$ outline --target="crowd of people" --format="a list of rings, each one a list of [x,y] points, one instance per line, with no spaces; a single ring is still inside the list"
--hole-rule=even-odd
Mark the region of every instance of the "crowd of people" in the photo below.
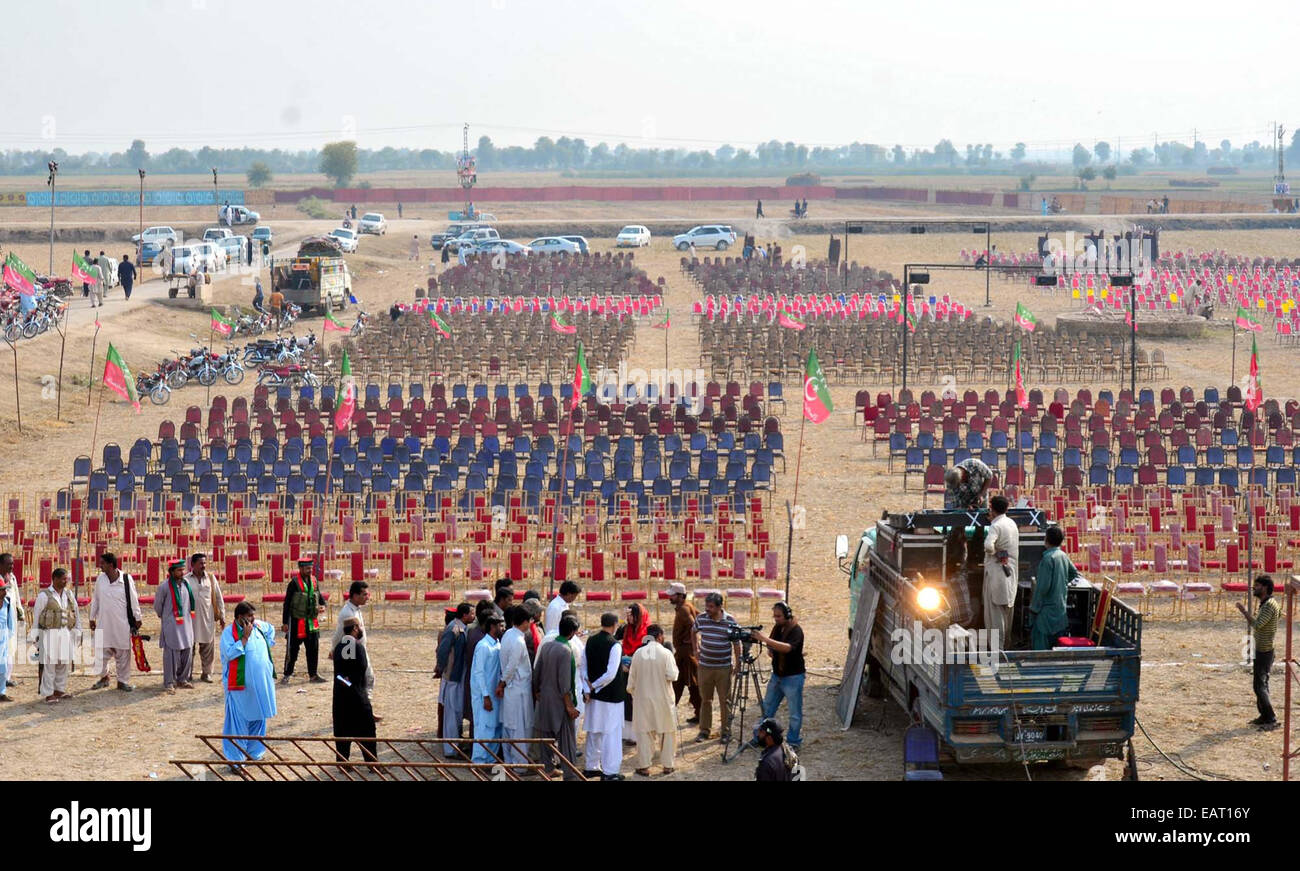
[[[775,604],[771,635],[740,627],[717,592],[708,594],[699,612],[680,582],[667,588],[674,615],[670,633],[635,602],[622,615],[602,613],[598,628],[586,632],[576,602],[582,591],[577,582],[565,581],[548,604],[533,590],[517,601],[511,579],[496,581],[493,599],[448,607],[437,641],[433,675],[440,680],[437,728],[445,758],[490,766],[520,766],[519,775],[537,775],[537,764],[568,779],[623,780],[624,747],[635,745],[635,775],[673,774],[678,760],[679,705],[685,694],[696,743],[730,739],[732,680],[742,661],[742,634],[769,650],[772,672],[751,746],[763,752],[756,775],[761,781],[798,778],[804,677],[803,631],[787,603]],[[292,680],[302,653],[309,683],[326,683],[319,647],[326,602],[311,559],[300,560],[297,573],[286,584],[278,630],[247,601],[238,601],[228,625],[221,583],[208,568],[206,553],[172,561],[151,602],[160,624],[162,692],[171,695],[197,687],[220,678],[225,698],[223,754],[233,767],[265,756],[268,724],[277,714],[276,690]],[[29,618],[23,611],[10,554],[0,554],[0,679],[10,688],[19,623],[29,619],[28,642],[35,645],[40,698],[52,705],[66,702],[69,675],[83,640],[78,602],[65,569],[55,568],[50,586],[40,590]],[[333,669],[332,731],[338,760],[351,759],[351,745],[357,742],[363,762],[376,761],[375,677],[363,615],[371,593],[365,581],[354,581],[339,612],[325,653]],[[130,673],[150,671],[140,630],[144,616],[136,583],[112,552],[103,552],[89,603],[88,626],[94,640],[94,689],[135,690]],[[278,676],[273,650],[283,636],[287,647]],[[788,709],[788,732],[775,718],[783,699]],[[550,741],[569,766],[553,758]]]

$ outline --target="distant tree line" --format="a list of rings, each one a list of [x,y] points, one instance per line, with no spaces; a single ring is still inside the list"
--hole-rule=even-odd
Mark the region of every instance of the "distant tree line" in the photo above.
[[[928,150],[855,142],[833,148],[770,140],[751,149],[723,145],[715,149],[641,148],[624,143],[591,145],[581,138],[540,136],[531,147],[495,145],[488,136],[481,136],[475,152],[478,171],[556,171],[591,175],[616,174],[741,176],[811,170],[838,172],[1019,172],[1065,165],[1065,161],[1028,160],[1026,143],[1017,143],[1005,153],[986,143],[965,144],[961,150],[947,137]],[[322,174],[343,185],[355,174],[391,170],[455,170],[457,152],[406,148],[359,149],[352,143],[330,143],[320,149],[300,150],[204,147],[196,150],[174,148],[154,155],[139,138],[122,152],[70,154],[62,149],[0,152],[0,174],[44,176],[47,160],[59,160],[61,172],[91,175],[133,173],[138,167],[157,174],[208,173],[213,166],[230,176],[247,174],[248,183],[260,187],[277,174]],[[1091,148],[1081,143],[1074,145],[1070,162],[1076,174],[1090,167],[1116,167],[1128,172],[1149,168],[1192,169],[1219,165],[1266,169],[1275,161],[1271,146],[1254,141],[1238,146],[1224,139],[1218,143],[1163,142],[1121,153],[1108,142],[1096,141]],[[1287,163],[1300,164],[1300,134],[1296,132],[1286,150]],[[356,157],[340,161],[340,150],[350,150]]]

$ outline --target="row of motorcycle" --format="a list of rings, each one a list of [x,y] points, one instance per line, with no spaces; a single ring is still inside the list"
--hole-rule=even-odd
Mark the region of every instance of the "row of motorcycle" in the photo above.
[[[38,298],[33,309],[24,313],[17,295],[0,300],[0,332],[6,341],[12,344],[23,338],[33,338],[47,331],[59,321],[68,307],[68,303],[49,295]]]
[[[148,397],[155,406],[169,403],[172,391],[194,382],[208,388],[222,378],[227,384],[236,385],[244,380],[247,369],[256,368],[258,384],[273,387],[304,384],[314,387],[319,386],[319,379],[306,363],[306,359],[318,341],[313,332],[297,338],[293,334],[258,340],[245,346],[241,351],[229,345],[225,353],[219,354],[205,346],[191,349],[189,355],[173,351],[176,357],[162,361],[154,372],[138,374],[136,381],[137,394]]]

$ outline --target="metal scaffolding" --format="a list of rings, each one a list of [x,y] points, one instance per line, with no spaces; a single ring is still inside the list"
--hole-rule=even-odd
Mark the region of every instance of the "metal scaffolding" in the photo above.
[[[459,740],[451,743],[457,758],[449,759],[442,756],[443,740],[434,738],[402,738],[346,739],[354,743],[353,752],[359,752],[363,741],[374,745],[375,760],[341,759],[333,736],[247,736],[197,735],[213,756],[202,759],[175,759],[169,761],[193,780],[300,781],[414,781],[517,780],[533,777],[548,780],[564,777],[580,780],[587,779],[572,761],[559,754],[555,738],[505,739],[498,741]],[[493,745],[510,746],[529,757],[528,750],[549,748],[556,765],[550,773],[540,761],[523,764],[506,763],[499,753],[486,748],[493,762],[474,763],[465,747]],[[268,751],[261,760],[228,761],[221,749],[221,742],[227,739],[244,742],[262,742]]]

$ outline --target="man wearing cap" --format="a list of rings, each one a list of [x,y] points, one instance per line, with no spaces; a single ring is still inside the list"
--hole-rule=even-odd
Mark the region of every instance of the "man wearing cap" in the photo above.
[[[35,601],[33,624],[30,628],[28,640],[37,645],[41,672],[39,694],[48,703],[55,703],[66,696],[67,681],[81,634],[78,619],[76,595],[67,587],[67,571],[61,567],[53,570],[51,586],[41,590]]]
[[[473,735],[476,742],[498,742],[502,735],[501,710],[504,691],[500,684],[501,671],[500,658],[500,639],[504,632],[504,618],[494,611],[486,613],[482,619],[486,632],[475,648],[470,677],[470,693],[474,708],[473,723]],[[471,760],[475,763],[485,764],[495,762],[500,749],[499,743],[475,743]]]
[[[191,677],[195,639],[194,625],[197,602],[192,586],[185,576],[185,560],[177,560],[169,564],[167,581],[160,586],[155,597],[154,609],[161,622],[159,642],[163,652],[163,678],[165,693],[174,694],[176,688],[192,689]]]
[[[312,570],[314,563],[311,559],[298,561],[299,574],[288,582],[283,608],[282,630],[289,638],[284,674],[280,682],[287,684],[294,670],[300,646],[305,646],[307,666],[310,682],[317,683],[326,682],[318,674],[319,631],[319,618],[325,610]]]
[[[668,586],[668,597],[675,610],[672,634],[673,654],[678,674],[677,678],[673,681],[674,705],[679,704],[684,690],[688,690],[688,697],[694,714],[686,721],[688,725],[698,725],[701,700],[697,674],[698,663],[693,628],[699,611],[688,601],[686,588],[681,582],[674,582]]]
[[[206,571],[206,554],[196,553],[190,557],[190,571],[184,576],[196,596],[198,604],[195,611],[194,632],[198,658],[201,669],[200,681],[211,683],[213,666],[215,658],[217,634],[225,627],[223,595],[217,577]],[[192,677],[193,656],[190,673],[186,677],[187,682]]]

